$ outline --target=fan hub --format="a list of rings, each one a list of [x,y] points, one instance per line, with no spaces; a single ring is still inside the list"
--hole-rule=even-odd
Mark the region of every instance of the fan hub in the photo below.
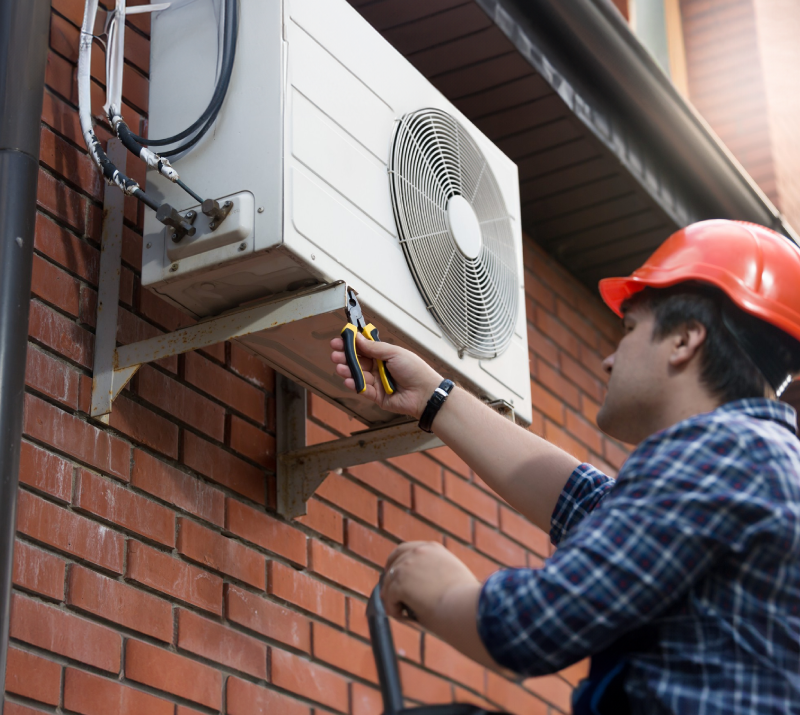
[[[454,195],[447,201],[447,219],[449,229],[459,250],[467,259],[472,260],[478,258],[482,245],[482,232],[478,218],[470,202],[461,195]]]

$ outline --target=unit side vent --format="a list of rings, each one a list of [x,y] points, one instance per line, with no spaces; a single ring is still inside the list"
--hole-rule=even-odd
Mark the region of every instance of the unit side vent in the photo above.
[[[503,353],[511,340],[516,325],[519,293],[517,259],[512,226],[499,186],[484,155],[463,127],[450,114],[434,109],[422,109],[403,116],[396,126],[391,145],[389,172],[392,202],[400,239],[409,267],[429,309],[443,330],[460,350],[476,358],[493,358]]]

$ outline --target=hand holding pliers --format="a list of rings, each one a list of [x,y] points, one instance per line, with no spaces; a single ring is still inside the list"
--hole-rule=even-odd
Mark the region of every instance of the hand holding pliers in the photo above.
[[[347,288],[348,301],[345,310],[348,322],[341,331],[344,344],[344,352],[347,364],[354,380],[357,393],[363,393],[366,389],[366,383],[356,350],[356,333],[360,331],[363,336],[372,341],[379,342],[380,340],[377,328],[372,323],[367,324],[363,316],[360,305],[352,288]],[[379,374],[382,385],[386,394],[391,395],[395,392],[396,388],[392,378],[383,361],[376,359]]]

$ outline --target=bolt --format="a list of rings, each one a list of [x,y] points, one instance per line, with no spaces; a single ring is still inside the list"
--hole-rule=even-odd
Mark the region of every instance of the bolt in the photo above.
[[[229,201],[225,201],[223,205],[224,208],[232,207],[233,204],[232,201],[228,200]]]
[[[190,211],[186,213],[185,217],[190,220],[194,219],[196,215],[195,211]]]
[[[178,270],[179,266],[179,264],[177,263],[175,263],[171,265],[169,269],[170,272],[174,272]]]
[[[259,206],[257,210],[259,214],[264,212],[264,208],[262,205],[260,208]]]
[[[150,242],[149,241],[146,245],[146,249],[147,247],[148,249],[152,247],[152,243]]]
[[[240,244],[238,248],[239,251],[243,251],[247,248],[247,244],[248,243],[244,242]]]
[[[314,260],[315,260],[315,254],[311,254],[311,259]]]

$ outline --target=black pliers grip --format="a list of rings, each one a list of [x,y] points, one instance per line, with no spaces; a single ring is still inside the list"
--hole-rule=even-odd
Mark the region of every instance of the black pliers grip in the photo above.
[[[347,364],[355,383],[356,393],[363,393],[367,387],[363,371],[359,361],[356,346],[356,335],[358,331],[366,338],[376,342],[380,341],[378,330],[372,323],[366,324],[354,291],[348,288],[348,302],[346,311],[349,322],[345,325],[341,332],[344,345],[344,352]],[[396,390],[396,386],[384,362],[376,359],[380,380],[386,394],[391,396]]]

